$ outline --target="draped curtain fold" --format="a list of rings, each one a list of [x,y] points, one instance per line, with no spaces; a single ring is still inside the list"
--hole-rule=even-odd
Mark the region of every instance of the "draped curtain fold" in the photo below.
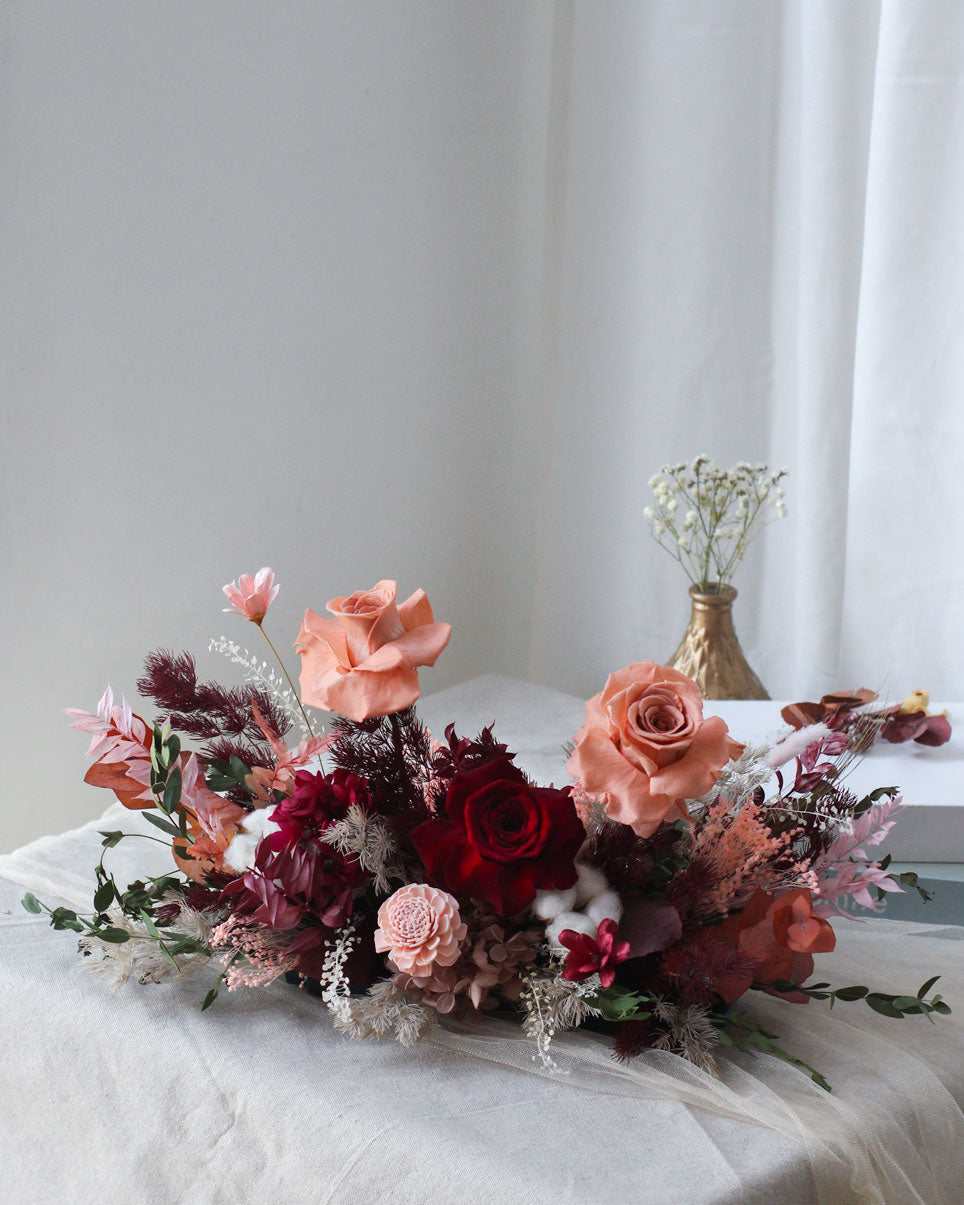
[[[767,530],[737,576],[736,623],[746,652],[775,698],[859,685],[960,698],[964,673],[961,613],[964,415],[964,10],[956,1],[667,3],[558,6],[553,61],[553,105],[546,240],[544,446],[529,674],[578,692],[599,688],[599,667],[670,655],[689,615],[685,579],[645,533],[646,480],[661,464],[706,452],[725,465],[745,458],[789,467],[790,519]]]

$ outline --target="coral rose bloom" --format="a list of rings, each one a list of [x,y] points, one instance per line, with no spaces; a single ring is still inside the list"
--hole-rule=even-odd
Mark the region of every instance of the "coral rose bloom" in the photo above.
[[[374,935],[375,949],[381,953],[387,953],[398,971],[416,977],[428,977],[435,967],[450,967],[458,960],[460,942],[466,937],[467,927],[461,920],[457,900],[446,892],[423,884],[403,886],[382,904],[378,913],[378,926]]]
[[[431,605],[424,591],[418,590],[396,607],[397,583],[392,580],[382,580],[372,589],[328,601],[327,609],[335,618],[325,618],[307,609],[295,647],[303,661],[300,680],[302,703],[343,714],[356,722],[397,712],[411,706],[420,695],[417,666],[433,665],[451,637],[451,625],[435,622]]]
[[[635,663],[609,676],[604,690],[586,702],[587,720],[577,735],[567,767],[586,794],[604,804],[607,816],[630,827],[641,837],[650,836],[664,819],[687,818],[686,798],[698,798],[710,790],[726,762],[744,748],[729,737],[726,723],[718,717],[703,718],[701,693],[693,681],[677,671],[651,662]]]

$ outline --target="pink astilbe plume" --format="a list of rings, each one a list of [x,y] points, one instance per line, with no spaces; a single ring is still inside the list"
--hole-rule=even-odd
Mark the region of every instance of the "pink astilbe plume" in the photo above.
[[[224,979],[229,991],[242,987],[263,987],[285,973],[296,969],[301,954],[290,952],[291,936],[290,932],[281,932],[259,925],[244,917],[233,915],[213,930],[210,938],[212,947],[218,951],[226,968]]]
[[[726,913],[743,903],[758,889],[771,889],[792,882],[798,882],[807,869],[805,863],[793,861],[791,853],[793,832],[775,833],[763,822],[760,808],[754,802],[746,802],[734,813],[726,800],[718,799],[706,812],[694,829],[692,860],[705,866],[717,886],[705,896],[702,914]]]
[[[264,566],[253,578],[250,574],[242,574],[237,582],[231,582],[222,588],[232,606],[223,609],[227,613],[237,613],[260,626],[271,604],[279,592],[280,587],[274,584],[274,571]]]
[[[871,806],[864,814],[853,821],[851,831],[840,832],[827,849],[816,858],[811,867],[818,881],[814,893],[814,912],[820,916],[844,915],[838,901],[848,896],[867,909],[878,911],[878,905],[869,892],[872,887],[887,892],[903,892],[902,888],[875,859],[870,858],[863,846],[879,846],[895,823],[893,817],[901,803],[901,797],[897,796]]]

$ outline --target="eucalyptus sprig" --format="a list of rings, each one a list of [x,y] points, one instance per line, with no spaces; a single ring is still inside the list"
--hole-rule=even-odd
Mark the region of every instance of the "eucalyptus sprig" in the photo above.
[[[827,982],[803,986],[788,982],[778,982],[771,985],[778,992],[801,992],[816,1000],[829,1000],[831,1009],[836,1001],[851,1002],[862,1000],[874,1011],[886,1017],[898,1019],[913,1015],[924,1015],[931,1019],[931,1014],[948,1015],[953,1011],[938,993],[928,999],[927,995],[939,979],[939,974],[926,981],[915,996],[874,992],[862,984],[833,990]]]

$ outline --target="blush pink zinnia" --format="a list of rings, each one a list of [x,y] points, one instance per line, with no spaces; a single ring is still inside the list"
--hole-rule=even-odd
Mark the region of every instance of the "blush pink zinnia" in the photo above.
[[[250,574],[242,574],[237,582],[231,582],[222,588],[232,606],[223,610],[227,613],[237,613],[260,626],[271,604],[279,592],[280,587],[274,583],[274,570],[264,566],[253,578]]]

